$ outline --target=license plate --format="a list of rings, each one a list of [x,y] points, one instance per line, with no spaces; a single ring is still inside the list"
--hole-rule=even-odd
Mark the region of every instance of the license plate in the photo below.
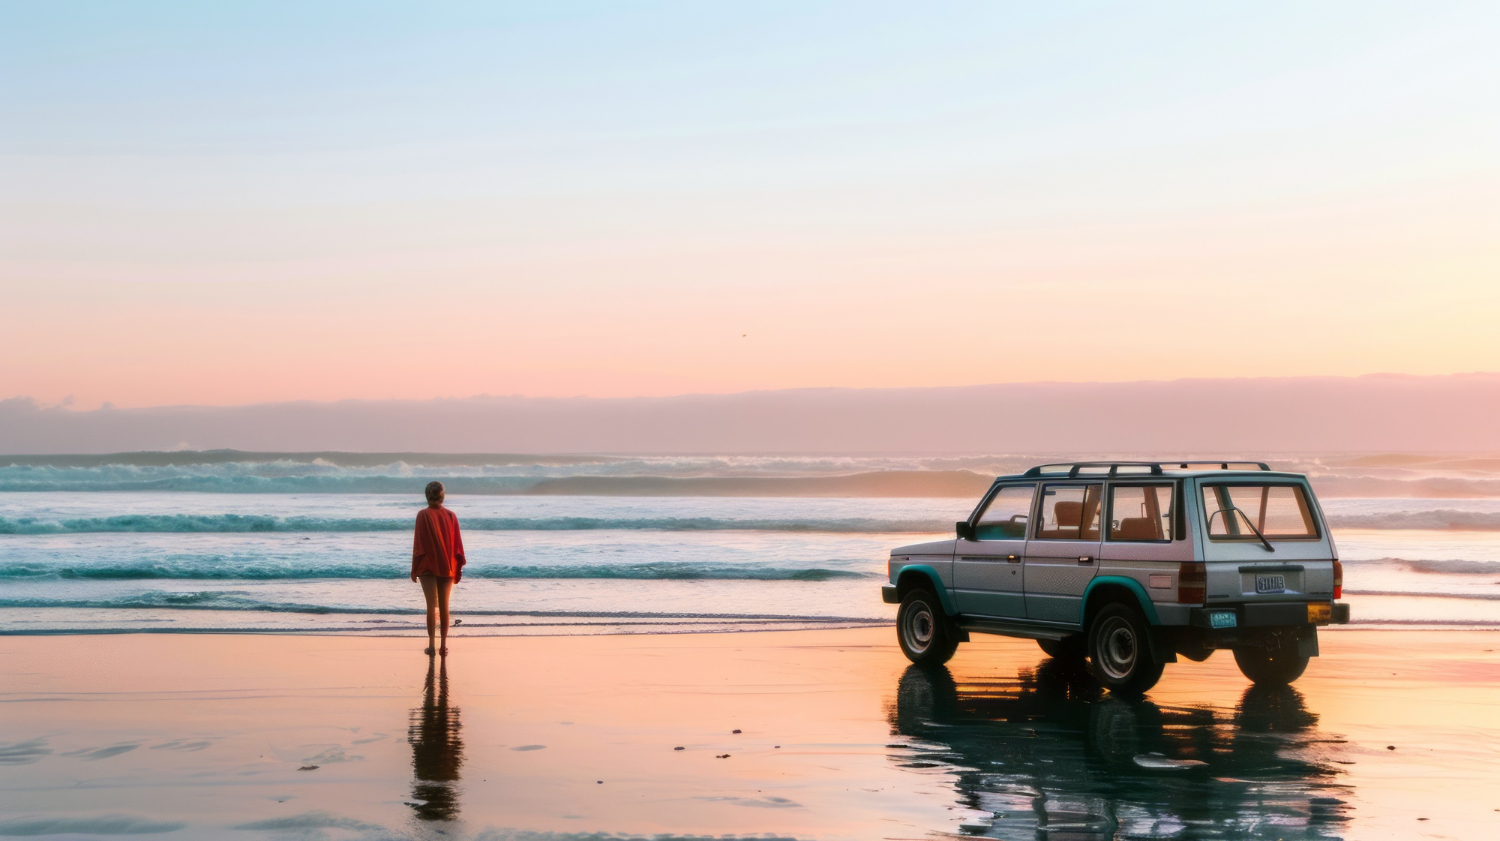
[[[1310,624],[1328,624],[1331,622],[1332,610],[1332,605],[1325,603],[1311,603],[1307,605],[1307,619]]]
[[[1285,592],[1285,575],[1258,575],[1256,578],[1256,592],[1261,594],[1280,593]]]
[[[1237,617],[1235,613],[1231,612],[1214,612],[1209,614],[1211,627],[1216,629],[1221,628],[1229,628],[1236,627],[1237,623]]]

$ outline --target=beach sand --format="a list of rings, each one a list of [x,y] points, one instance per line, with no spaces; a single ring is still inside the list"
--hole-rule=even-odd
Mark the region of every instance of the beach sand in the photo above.
[[[929,838],[947,833],[1004,838],[1495,838],[1500,827],[1500,634],[1470,631],[1341,630],[1323,634],[1321,656],[1292,690],[1251,689],[1222,651],[1204,664],[1175,664],[1144,702],[1116,700],[1043,657],[1033,642],[981,637],[963,647],[945,672],[909,669],[888,628],[767,633],[455,639],[445,668],[434,669],[411,638],[192,635],[0,637],[0,836],[219,838],[391,838],[570,839],[726,836],[837,839]]]

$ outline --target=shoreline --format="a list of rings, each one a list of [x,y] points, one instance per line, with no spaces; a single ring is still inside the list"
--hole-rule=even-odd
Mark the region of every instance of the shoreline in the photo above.
[[[482,639],[665,636],[778,633],[894,628],[894,605],[886,617],[832,616],[657,615],[643,613],[626,616],[603,614],[567,615],[560,617],[579,621],[490,624],[479,622],[450,628],[450,639]],[[76,628],[47,628],[35,630],[0,630],[0,638],[131,636],[223,636],[364,639],[413,639],[427,636],[421,622],[425,612],[418,606],[404,612],[382,611],[376,614],[412,622],[407,630],[299,630],[294,628],[214,627],[192,628],[155,627],[82,629]],[[1475,620],[1381,619],[1362,621],[1356,616],[1349,624],[1320,626],[1320,637],[1358,633],[1500,633],[1500,621]],[[1353,594],[1346,599],[1357,611],[1366,598],[1389,599],[1453,598],[1442,594]],[[496,614],[455,612],[456,618],[480,620],[507,617],[549,618],[551,614],[508,611]],[[305,614],[318,617],[365,617],[369,612],[334,612]],[[974,640],[1000,639],[990,635],[975,633]],[[215,610],[209,612],[222,616],[236,611]]]

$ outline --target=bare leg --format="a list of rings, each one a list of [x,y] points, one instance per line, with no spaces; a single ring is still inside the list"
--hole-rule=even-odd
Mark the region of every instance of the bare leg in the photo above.
[[[433,654],[436,650],[436,624],[438,616],[439,584],[439,579],[431,575],[423,575],[419,577],[426,605],[426,621],[429,643],[426,653]],[[443,635],[446,636],[446,622]]]
[[[446,657],[447,652],[446,641],[450,624],[449,617],[449,606],[451,591],[454,583],[452,579],[436,579],[437,600],[439,613],[442,643],[439,652]]]

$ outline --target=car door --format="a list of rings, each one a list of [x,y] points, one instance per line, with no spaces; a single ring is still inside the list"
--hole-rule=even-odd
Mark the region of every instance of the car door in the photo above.
[[[955,601],[959,611],[964,614],[1012,618],[1026,617],[1023,582],[1023,560],[1026,552],[1028,525],[1031,519],[1036,486],[1035,482],[999,485],[981,507],[979,514],[971,519],[971,539],[957,540],[954,556]]]
[[[1090,580],[1094,577],[1101,545],[1100,520],[1101,483],[1069,482],[1043,483],[1036,508],[1035,521],[1026,544],[1023,576],[1027,619],[1075,623],[1080,622],[1082,598]]]

